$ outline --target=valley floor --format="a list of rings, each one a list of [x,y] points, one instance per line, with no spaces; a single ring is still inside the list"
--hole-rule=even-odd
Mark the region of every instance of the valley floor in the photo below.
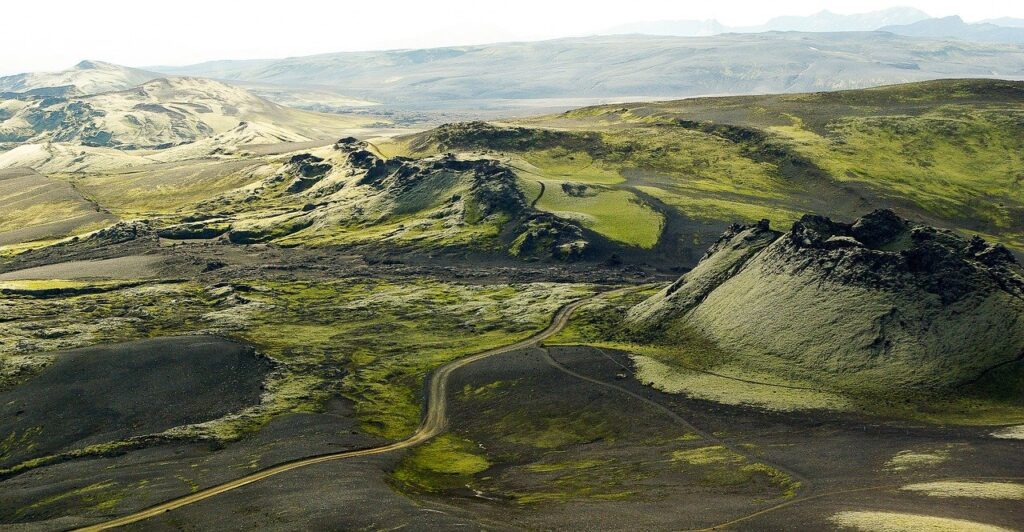
[[[55,376],[72,379],[84,370],[54,374],[64,364],[106,360],[113,366],[89,365],[92,380],[79,384],[85,404],[120,412],[126,408],[115,400],[142,386],[129,433],[115,433],[101,425],[109,414],[85,411],[75,416],[83,434],[71,433],[61,407],[40,408],[50,395],[35,389],[41,403],[21,407],[0,424],[12,436],[1,442],[0,521],[10,530],[58,530],[101,523],[293,460],[346,450],[379,447],[409,436],[419,421],[424,383],[433,368],[481,351],[515,343],[548,325],[557,308],[611,287],[661,280],[628,269],[474,264],[439,257],[418,263],[392,255],[386,262],[309,250],[196,244],[143,250],[126,247],[73,257],[80,262],[43,266],[29,262],[3,274],[4,336],[13,340],[3,355],[5,373],[0,402],[6,405]],[[1022,522],[1023,440],[993,438],[991,428],[941,426],[817,410],[783,412],[723,404],[660,392],[637,379],[634,363],[625,351],[571,345],[571,334],[477,360],[452,371],[446,388],[448,430],[414,447],[310,465],[278,474],[125,526],[148,530],[359,528],[628,529],[816,529],[844,527],[872,530],[880,520],[912,531],[930,523],[1014,528]],[[184,333],[191,343],[174,348],[181,358],[206,344],[226,356],[237,346],[252,345],[257,351],[232,353],[251,375],[266,374],[260,396],[241,393],[220,412],[211,410],[201,387],[220,381],[140,359],[155,341],[172,346]],[[118,356],[137,360],[131,383],[118,376]],[[138,279],[99,279],[98,270],[124,274],[120,263],[137,272]]]

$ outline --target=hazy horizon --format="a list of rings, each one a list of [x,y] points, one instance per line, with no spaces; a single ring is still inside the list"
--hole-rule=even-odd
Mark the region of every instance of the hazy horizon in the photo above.
[[[777,16],[808,16],[825,10],[844,15],[901,7],[916,8],[934,17],[958,15],[970,22],[999,17],[1024,17],[1024,5],[960,3],[945,0],[899,3],[872,0],[852,6],[849,2],[788,0],[768,6],[750,1],[726,1],[708,5],[690,5],[661,0],[638,0],[630,3],[628,12],[618,3],[569,2],[551,3],[527,0],[514,6],[504,4],[484,6],[465,0],[442,0],[429,3],[397,2],[384,16],[371,5],[319,5],[308,0],[291,1],[286,16],[267,2],[252,2],[243,9],[234,6],[185,0],[169,10],[117,0],[101,6],[59,1],[46,21],[45,34],[60,37],[40,40],[37,24],[19,24],[0,33],[0,46],[19,52],[0,57],[0,75],[67,69],[85,58],[137,67],[160,65],[181,65],[215,60],[277,58],[339,52],[470,45],[509,41],[530,41],[599,34],[622,24],[657,21],[714,19],[729,26],[760,25]],[[36,15],[36,6],[14,4],[5,8],[8,20],[32,20]]]

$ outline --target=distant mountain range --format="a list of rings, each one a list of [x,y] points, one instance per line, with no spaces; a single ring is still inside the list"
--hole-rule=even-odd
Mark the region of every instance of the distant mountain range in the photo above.
[[[601,103],[701,96],[826,91],[947,78],[989,78],[1024,79],[1024,29],[984,23],[968,24],[955,17],[884,26],[884,31],[726,33],[701,37],[617,35],[425,49],[338,53],[280,59],[215,61],[191,65],[138,69],[86,60],[68,71],[0,77],[0,98],[23,101],[27,96],[75,99],[98,93],[126,90],[161,77],[184,76],[223,81],[278,104],[310,110],[341,112],[357,108],[390,121],[450,121],[515,114],[536,114]],[[824,12],[810,17],[780,17],[764,26],[775,28],[857,28],[927,16],[916,10],[896,9],[847,17]],[[0,142],[22,142],[43,132],[14,117],[24,105],[9,103],[0,109],[0,122],[7,121]],[[716,32],[716,22],[694,23],[693,32]],[[130,145],[164,144],[151,138],[142,143],[123,140]],[[195,135],[177,135],[165,142],[179,142]]]
[[[1024,28],[1024,18],[1001,17],[999,18],[988,19],[980,21],[982,23],[994,24],[999,26],[1010,27]]]
[[[910,24],[887,26],[881,28],[881,30],[907,36],[934,38],[950,38],[978,42],[1009,43],[1024,43],[1024,27],[1014,27],[1002,26],[991,23],[978,23],[970,24],[966,23],[958,16],[927,19]]]
[[[431,49],[343,53],[281,59],[211,62],[179,67],[152,67],[166,74],[206,77],[236,83],[257,83],[293,87],[328,87],[342,94],[404,108],[433,109],[455,106],[473,110],[502,105],[539,105],[539,101],[576,98],[575,106],[587,103],[585,99],[619,100],[833,90],[942,78],[985,77],[1024,78],[1024,47],[922,39],[878,32],[815,33],[773,32],[756,34],[731,34],[694,38],[623,35]]]
[[[933,18],[923,11],[907,7],[896,7],[889,9],[858,14],[842,15],[824,11],[808,16],[788,16],[776,17],[761,25],[751,26],[726,26],[715,20],[692,20],[654,21],[625,24],[611,28],[603,33],[610,34],[638,34],[668,36],[710,36],[728,33],[758,33],[774,31],[821,32],[886,31],[906,36],[1015,44],[1024,42],[1024,19],[1006,17],[986,20],[976,23],[967,23],[957,16]]]
[[[859,14],[841,15],[824,10],[809,16],[782,16],[773,18],[764,24],[753,26],[726,26],[715,20],[703,20],[651,21],[625,24],[611,28],[603,33],[612,34],[628,34],[632,33],[653,35],[676,36],[706,36],[724,33],[757,33],[771,31],[827,32],[854,31],[873,31],[885,26],[910,24],[930,18],[928,14],[915,8],[905,7],[896,7],[888,9]]]

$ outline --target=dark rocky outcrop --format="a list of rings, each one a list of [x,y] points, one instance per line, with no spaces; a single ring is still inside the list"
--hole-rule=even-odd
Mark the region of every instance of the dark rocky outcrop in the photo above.
[[[144,220],[138,220],[136,221],[122,221],[93,233],[84,239],[87,242],[94,243],[98,245],[109,245],[122,243],[142,239],[155,239],[156,232],[149,222]]]
[[[849,224],[836,222],[822,216],[806,215],[793,225],[793,229],[773,252],[773,262],[777,268],[787,271],[804,271],[830,281],[873,288],[904,288],[911,285],[938,296],[947,304],[957,301],[996,281],[998,286],[1004,287],[1021,296],[1020,277],[1010,271],[1016,263],[1011,253],[1001,244],[989,244],[979,237],[967,240],[952,232],[910,222],[899,217],[892,210],[877,210]]]
[[[323,158],[308,153],[304,153],[293,156],[286,165],[283,171],[285,175],[294,179],[285,191],[291,193],[296,193],[304,191],[310,188],[324,178],[333,168],[331,164],[325,163]]]
[[[531,206],[519,186],[516,172],[500,162],[492,159],[467,159],[448,154],[421,159],[397,157],[385,160],[374,153],[366,143],[352,138],[338,140],[334,148],[344,153],[345,165],[364,174],[356,178],[355,185],[373,188],[379,201],[390,213],[407,212],[439,205],[439,210],[432,216],[446,219],[445,224],[472,225],[487,223],[500,226],[498,240],[514,255],[522,257],[553,258],[560,260],[577,260],[585,256],[590,247],[582,229],[573,223],[539,211]]]
[[[412,149],[418,151],[434,147],[444,151],[480,151],[484,150],[501,151],[521,151],[550,148],[558,146],[573,150],[595,152],[602,149],[603,142],[599,134],[592,132],[579,133],[533,128],[505,126],[497,126],[484,122],[475,121],[445,124],[416,137],[411,144]]]
[[[185,223],[163,228],[157,231],[157,235],[161,238],[178,240],[187,239],[210,239],[218,237],[228,231],[230,224],[223,222],[194,222],[192,223]]]

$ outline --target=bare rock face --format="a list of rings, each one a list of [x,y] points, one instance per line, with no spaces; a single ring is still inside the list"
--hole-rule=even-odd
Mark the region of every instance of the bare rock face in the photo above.
[[[285,174],[293,179],[286,192],[293,193],[301,192],[310,188],[324,178],[333,168],[331,164],[323,162],[325,159],[306,153],[293,156],[286,165],[284,170]]]
[[[967,240],[952,232],[906,221],[889,210],[877,210],[850,224],[839,223],[820,216],[807,215],[794,224],[793,229],[773,252],[772,261],[780,271],[804,271],[823,280],[880,289],[905,289],[911,287],[939,297],[945,305],[976,295],[979,290],[1005,289],[1018,296],[1024,296],[1020,283],[1021,277],[1014,272],[1019,269],[1011,253],[1002,244],[989,244],[979,237]]]
[[[766,224],[732,227],[709,251],[695,269],[630,311],[629,322],[635,332],[670,342],[680,334],[699,335],[737,357],[734,363],[847,392],[891,391],[895,386],[911,390],[953,390],[1024,355],[1024,272],[1006,247],[905,220],[888,210],[878,210],[848,224],[813,215],[804,216],[785,235],[769,230]]]

